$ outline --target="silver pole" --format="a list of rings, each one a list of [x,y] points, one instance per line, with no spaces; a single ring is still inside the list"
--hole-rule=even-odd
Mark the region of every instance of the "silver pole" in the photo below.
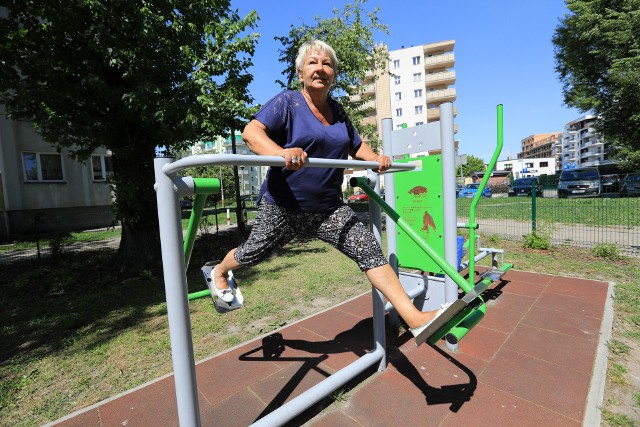
[[[398,276],[397,238],[396,223],[387,215],[385,220],[387,244],[387,255],[390,266]],[[386,118],[381,120],[382,134],[383,152],[393,160],[394,153],[393,148],[392,134],[393,130],[392,125],[392,119]],[[389,174],[385,176],[385,201],[394,211],[396,207],[395,200],[395,179],[394,174]],[[389,310],[389,318],[390,324],[394,327],[399,326],[399,317],[396,309]]]
[[[163,168],[174,162],[174,158],[163,157],[154,159],[155,186],[157,197],[158,216],[162,255],[163,270],[174,375],[179,423],[183,427],[200,426],[200,419],[195,372],[195,366],[188,299],[188,294],[184,256],[182,252],[183,238],[180,217],[180,210],[178,198],[174,188],[175,174],[163,174]]]
[[[372,286],[372,304],[373,316],[374,348],[383,348],[383,354],[378,367],[378,371],[382,371],[386,369],[386,345],[385,322],[385,308],[383,294]],[[369,216],[372,231],[379,245],[382,245],[381,214],[381,209],[377,203],[369,203]],[[374,184],[373,188],[378,195],[380,195],[380,180],[378,174],[372,171],[368,171],[367,176],[370,183]]]
[[[455,184],[456,177],[453,109],[452,103],[444,103],[440,105],[440,127],[442,159],[443,202],[444,206],[444,253],[446,261],[457,269],[457,228]],[[458,296],[458,287],[451,277],[445,274],[445,302],[454,302]]]
[[[354,378],[376,363],[384,356],[385,350],[378,346],[375,350],[362,356],[358,359],[340,370],[274,411],[252,424],[251,427],[269,427],[286,425],[286,423],[312,406],[328,395]]]

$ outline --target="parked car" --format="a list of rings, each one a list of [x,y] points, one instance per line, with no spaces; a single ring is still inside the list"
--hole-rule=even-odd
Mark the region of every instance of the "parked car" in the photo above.
[[[508,197],[524,196],[531,197],[532,195],[532,189],[535,185],[536,191],[536,197],[543,197],[543,188],[541,183],[537,177],[527,177],[525,178],[519,178],[514,180],[509,189],[508,193]]]
[[[455,188],[456,195],[465,187],[461,184],[457,184],[456,183]]]
[[[609,174],[605,175],[602,175],[601,178],[602,191],[602,195],[605,196],[609,194],[618,194],[620,189],[620,179],[618,175],[614,174]]]
[[[593,167],[588,167],[584,168],[580,168],[563,170],[560,176],[558,186],[558,198],[575,197],[596,197],[600,196],[602,192],[601,177],[597,168]]]
[[[364,202],[368,202],[369,198],[367,194],[362,191],[356,191],[353,195],[349,196],[348,201],[349,203]]]
[[[458,194],[458,198],[474,197],[478,190],[481,183],[472,183],[464,186],[463,190],[460,190]],[[488,197],[488,198],[492,197],[492,192],[491,188],[487,187],[482,191],[482,197]]]
[[[629,197],[630,196],[636,196],[640,195],[640,173],[633,173],[627,175],[622,179],[620,187],[620,195]]]

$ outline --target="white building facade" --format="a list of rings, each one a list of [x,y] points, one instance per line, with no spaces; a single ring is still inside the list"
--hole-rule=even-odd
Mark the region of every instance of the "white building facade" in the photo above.
[[[496,164],[496,171],[510,171],[512,174],[514,179],[529,177],[537,177],[543,175],[554,175],[556,171],[556,161],[555,157],[550,157],[546,158],[515,159],[503,160],[499,160]]]
[[[586,115],[566,124],[559,149],[561,162],[560,169],[569,169],[581,167],[594,167],[606,165],[614,163],[608,157],[606,142],[597,135],[594,128],[594,124],[596,120],[596,116],[592,115]]]
[[[257,194],[266,176],[268,167],[252,166],[239,166],[238,171],[240,183],[240,195],[244,195]],[[218,136],[212,141],[207,141],[199,142],[193,145],[190,150],[192,155],[205,154],[233,154],[232,143],[231,138]],[[245,144],[242,139],[241,132],[236,131],[235,136],[236,154],[247,155],[255,155]],[[222,183],[222,185],[230,185],[230,183]]]

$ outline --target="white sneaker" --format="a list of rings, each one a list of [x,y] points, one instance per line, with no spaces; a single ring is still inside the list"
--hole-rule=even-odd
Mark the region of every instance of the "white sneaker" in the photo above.
[[[208,287],[211,293],[212,298],[215,304],[215,296],[226,303],[229,304],[233,302],[235,297],[234,293],[230,287],[223,289],[219,289],[215,284],[215,271],[216,265],[212,263],[206,263],[201,269]],[[231,270],[227,275],[227,281],[233,280],[233,276]]]

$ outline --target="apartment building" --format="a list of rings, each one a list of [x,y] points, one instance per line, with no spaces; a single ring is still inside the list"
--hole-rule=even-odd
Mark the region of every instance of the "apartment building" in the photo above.
[[[561,140],[562,132],[554,132],[556,133],[539,134],[535,134],[521,140],[521,151],[518,155],[518,159],[545,158],[555,157],[556,150],[556,146]]]
[[[597,166],[600,167],[614,164],[609,158],[607,151],[607,144],[603,139],[599,138],[595,131],[594,126],[597,117],[593,115],[586,115],[566,124],[562,137],[559,153],[562,168],[567,169],[579,167]]]
[[[238,171],[240,183],[240,195],[257,194],[265,178],[268,167],[254,166],[239,166]],[[233,154],[232,141],[230,136],[225,137],[219,136],[210,141],[204,141],[194,144],[190,149],[191,155],[206,154]],[[249,155],[254,155],[244,142],[240,131],[236,131],[234,136],[236,148],[236,154]],[[229,185],[227,182],[222,185]]]
[[[364,85],[364,93],[360,95],[366,102],[364,106],[368,115],[362,122],[366,124],[375,124],[379,133],[381,129],[381,119],[391,118],[394,129],[417,126],[425,123],[439,120],[439,107],[442,103],[455,101],[457,96],[456,89],[450,86],[455,85],[456,75],[453,69],[455,58],[453,51],[455,44],[454,40],[440,42],[416,46],[389,51],[387,45],[380,45],[376,48],[388,51],[390,59],[388,66],[388,73],[378,69],[368,72]],[[455,107],[453,115],[458,115]]]
[[[556,158],[553,156],[548,156],[546,157],[509,159],[497,161],[495,169],[497,171],[507,171],[511,173],[514,179],[529,177],[535,177],[543,175],[554,175],[557,169]]]

